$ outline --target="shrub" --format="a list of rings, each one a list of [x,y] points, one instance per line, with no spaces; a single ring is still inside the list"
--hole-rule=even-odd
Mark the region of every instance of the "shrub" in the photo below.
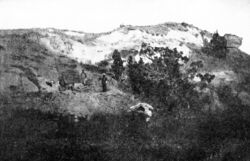
[[[110,63],[106,60],[103,60],[98,63],[98,67],[102,68],[106,68],[109,64]]]
[[[101,68],[95,65],[85,64],[84,65],[83,63],[82,68],[86,69],[86,70],[91,72],[98,73],[103,74],[101,73],[105,73],[108,71],[104,68]]]
[[[187,27],[189,25],[187,23],[183,22],[180,24],[184,27]]]

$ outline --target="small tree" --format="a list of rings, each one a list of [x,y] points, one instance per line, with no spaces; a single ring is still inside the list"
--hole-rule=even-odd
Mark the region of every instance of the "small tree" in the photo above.
[[[140,81],[141,83],[143,79],[141,71],[142,73],[142,71],[140,67],[142,67],[143,63],[143,61],[139,61],[141,62],[139,63],[133,61],[133,57],[131,56],[129,56],[128,61],[128,67],[127,65],[128,69],[127,73],[128,75],[130,84],[133,92],[139,94],[141,93],[140,86]]]
[[[228,51],[227,48],[227,41],[225,37],[224,36],[220,36],[217,31],[216,33],[214,33],[211,40],[211,41],[201,50],[205,53],[212,56],[219,58],[225,58]]]
[[[115,76],[115,79],[118,80],[119,80],[124,70],[123,63],[122,59],[121,58],[120,52],[118,50],[114,50],[112,57],[113,59],[113,63],[111,67],[113,72],[114,72]]]

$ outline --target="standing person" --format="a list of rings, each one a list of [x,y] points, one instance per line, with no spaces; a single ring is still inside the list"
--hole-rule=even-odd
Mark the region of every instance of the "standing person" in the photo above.
[[[61,90],[65,90],[66,88],[66,83],[63,75],[60,75],[58,79],[59,81],[59,86],[60,84],[59,89]]]
[[[86,85],[87,75],[84,70],[83,68],[80,76],[81,80],[81,83],[84,85]]]
[[[101,79],[103,92],[106,92],[107,90],[107,78],[105,73],[103,74]]]

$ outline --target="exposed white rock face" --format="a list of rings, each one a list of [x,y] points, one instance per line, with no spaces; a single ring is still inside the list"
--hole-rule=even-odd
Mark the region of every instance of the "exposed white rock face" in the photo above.
[[[230,34],[225,34],[224,37],[226,38],[227,42],[227,47],[232,48],[239,48],[242,44],[242,38],[238,36]]]
[[[192,54],[192,50],[188,47],[191,44],[198,47],[203,47],[203,40],[205,36],[209,40],[208,34],[200,34],[204,31],[190,25],[184,26],[180,24],[170,23],[168,24],[164,24],[153,26],[123,26],[110,32],[105,33],[93,34],[74,31],[63,30],[49,29],[41,30],[43,29],[35,29],[34,32],[38,32],[42,35],[40,38],[40,43],[44,45],[53,52],[60,54],[66,55],[79,61],[86,63],[90,62],[94,64],[110,57],[110,56],[115,49],[120,50],[128,50],[132,49],[139,50],[142,43],[144,42],[149,44],[154,47],[168,47],[172,49],[176,48],[178,52],[183,52],[183,55],[188,57]]]
[[[130,107],[129,110],[129,112],[135,112],[144,114],[146,117],[146,122],[148,122],[152,116],[152,111],[154,108],[150,105],[146,103],[139,103],[135,105]]]

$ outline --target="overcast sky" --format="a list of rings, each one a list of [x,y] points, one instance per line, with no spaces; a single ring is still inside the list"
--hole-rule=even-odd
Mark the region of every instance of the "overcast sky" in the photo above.
[[[243,46],[240,48],[250,54],[250,0],[0,0],[0,29],[27,28],[37,28],[52,27],[62,29],[66,29],[79,30],[87,32],[102,32],[111,30],[118,27],[120,24],[145,25],[157,24],[167,22],[186,22],[194,25],[200,28],[205,29],[211,32],[218,30],[220,34],[229,33],[235,34],[243,38]]]

